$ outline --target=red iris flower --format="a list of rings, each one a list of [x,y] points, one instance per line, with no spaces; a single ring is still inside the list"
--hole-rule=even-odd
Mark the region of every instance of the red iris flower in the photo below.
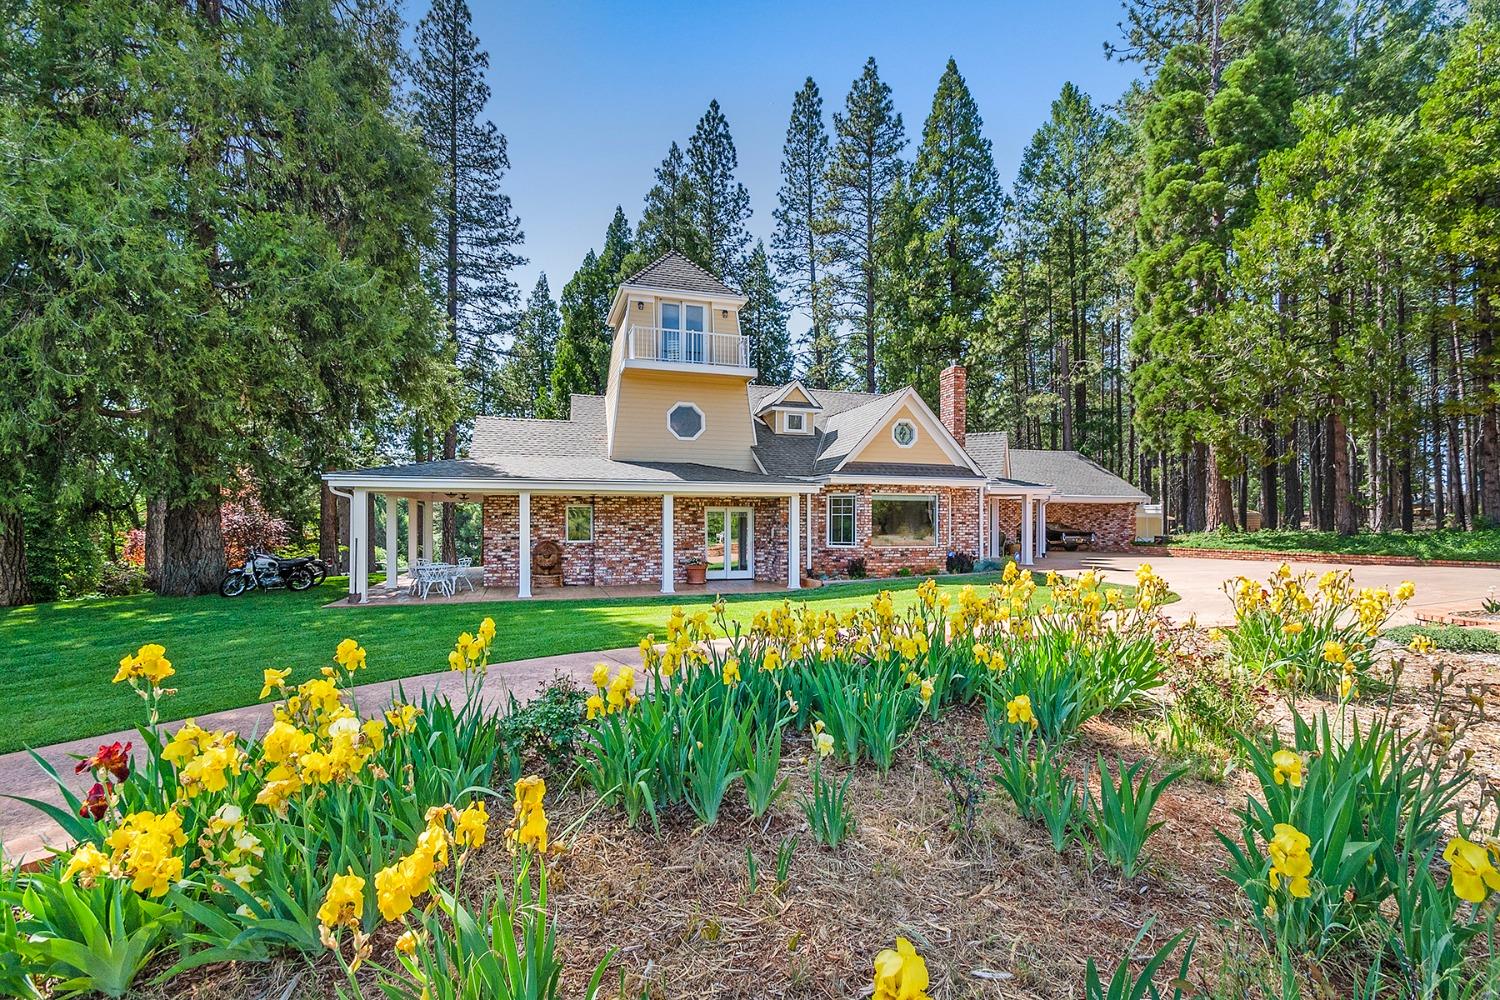
[[[90,790],[78,812],[81,817],[99,820],[103,818],[108,808],[110,795],[113,786],[109,784],[96,782]]]
[[[117,781],[124,781],[130,775],[130,753],[133,743],[117,741],[109,745],[101,745],[95,755],[79,762],[75,769],[75,773],[82,773],[86,771],[96,772],[102,770],[106,771]]]

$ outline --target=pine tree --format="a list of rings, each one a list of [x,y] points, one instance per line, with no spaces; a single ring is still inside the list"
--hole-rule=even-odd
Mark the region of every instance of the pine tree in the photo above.
[[[496,364],[495,340],[511,323],[519,292],[508,274],[525,260],[514,251],[523,241],[520,225],[500,184],[509,163],[505,138],[484,114],[491,92],[483,76],[490,60],[471,29],[472,15],[465,0],[435,0],[415,30],[416,55],[412,71],[414,113],[431,157],[438,163],[444,181],[436,223],[437,247],[430,265],[441,294],[459,366],[476,387]],[[454,504],[443,504],[442,553],[446,562],[456,560],[457,528]],[[455,420],[444,431],[442,454],[447,460],[457,456],[460,427]]]
[[[739,276],[749,241],[749,234],[745,225],[751,215],[748,191],[734,177],[739,162],[727,120],[714,99],[697,124],[687,149],[687,165],[692,194],[692,221],[700,263],[715,275],[733,284]]]
[[[758,241],[746,263],[741,290],[748,300],[739,313],[741,333],[752,337],[754,365],[758,370],[757,380],[765,384],[779,384],[792,380],[794,363],[788,330],[789,310],[779,297],[779,286],[762,242]]]
[[[665,252],[674,250],[701,264],[706,263],[694,224],[696,198],[686,159],[675,140],[662,163],[655,171],[656,182],[646,196],[643,214],[636,233],[637,254],[641,266]]]
[[[991,288],[991,251],[996,243],[1002,193],[989,142],[982,134],[982,119],[954,60],[950,58],[938,85],[911,176],[911,190],[922,229],[915,257],[909,297],[913,323],[907,353],[908,369],[890,375],[893,381],[914,383],[930,400],[936,400],[939,371],[950,362],[962,360],[979,332]]]
[[[500,369],[497,411],[506,415],[530,417],[553,417],[559,410],[552,396],[552,380],[560,333],[560,318],[557,305],[552,299],[546,274],[542,273],[535,284],[518,323],[508,358]]]
[[[782,182],[774,215],[777,225],[772,241],[774,266],[788,290],[791,306],[805,311],[812,321],[806,340],[806,352],[816,357],[828,342],[832,324],[829,281],[825,268],[827,260],[826,225],[822,217],[827,199],[826,176],[829,154],[829,139],[823,117],[822,100],[815,81],[810,76],[795,96],[781,161]],[[821,371],[826,363],[819,361],[813,365]]]
[[[825,212],[829,252],[836,267],[837,299],[853,317],[863,349],[855,358],[866,391],[874,392],[877,384],[876,353],[879,273],[878,262],[883,210],[888,194],[904,170],[900,157],[906,141],[902,117],[895,111],[889,86],[880,80],[874,58],[870,56],[847,96],[843,113],[833,114],[835,143],[827,174],[828,201]],[[814,357],[820,367],[841,368],[830,359],[819,358],[815,343]]]
[[[564,416],[571,394],[601,394],[606,387],[613,334],[607,320],[609,307],[626,269],[634,257],[629,224],[621,208],[617,206],[599,253],[590,250],[578,270],[564,287],[561,302],[562,321],[552,378],[552,408],[556,416]]]

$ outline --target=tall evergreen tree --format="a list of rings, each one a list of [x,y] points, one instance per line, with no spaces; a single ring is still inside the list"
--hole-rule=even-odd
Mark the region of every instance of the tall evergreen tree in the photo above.
[[[552,298],[546,274],[542,273],[533,287],[516,328],[516,333],[506,360],[499,370],[497,412],[512,416],[535,417],[553,417],[557,412],[552,395],[552,380],[560,333],[560,318],[557,304]]]
[[[143,484],[162,511],[160,590],[180,594],[214,591],[224,570],[219,498],[243,469],[279,480],[302,478],[331,454],[325,442],[374,426],[393,400],[427,406],[421,393],[442,379],[418,267],[418,242],[428,231],[434,174],[394,110],[389,66],[327,0],[250,7],[229,18],[216,2],[185,6],[90,0],[73,4],[24,3],[16,21],[33,30],[0,32],[5,149],[0,162],[0,271],[8,277],[0,303],[5,381],[28,380],[0,425],[0,452],[37,487],[73,489],[91,467]],[[0,476],[0,510],[16,511],[16,480]],[[13,599],[26,589],[0,579],[0,598]],[[54,464],[78,471],[58,479],[45,474]],[[0,573],[20,563],[8,555]]]
[[[979,332],[990,293],[991,253],[997,239],[1002,193],[989,142],[982,134],[982,117],[954,61],[950,58],[938,86],[911,175],[911,191],[922,230],[916,250],[909,297],[913,323],[905,371],[888,373],[893,381],[913,383],[932,401],[936,398],[939,371],[950,362],[962,360]]]
[[[562,321],[552,378],[552,408],[556,416],[566,416],[570,394],[601,394],[606,387],[612,335],[608,322],[608,309],[633,251],[629,222],[618,205],[599,253],[590,250],[578,270],[564,287],[561,300]]]
[[[656,182],[646,196],[644,211],[635,236],[640,265],[666,252],[674,250],[701,264],[706,262],[694,224],[696,197],[686,158],[675,140],[655,174]]]
[[[880,80],[874,57],[870,57],[847,95],[844,111],[833,115],[835,143],[827,174],[828,203],[826,209],[829,254],[836,267],[838,300],[854,320],[862,347],[856,362],[865,390],[873,393],[877,385],[876,354],[880,243],[885,201],[904,168],[900,157],[906,141],[901,115],[895,111],[889,86]],[[814,360],[834,368],[840,367],[818,357],[815,349]]]
[[[692,195],[692,227],[696,237],[699,262],[715,275],[734,284],[740,275],[749,241],[746,223],[751,215],[748,191],[734,176],[738,166],[737,154],[727,121],[716,99],[712,101],[696,127],[687,149],[687,166]]]
[[[465,0],[435,0],[415,29],[416,54],[412,70],[414,111],[430,154],[442,172],[441,206],[436,216],[437,244],[430,266],[440,293],[458,363],[476,387],[496,364],[496,341],[512,321],[519,292],[508,274],[525,261],[516,251],[524,236],[500,181],[509,166],[506,139],[485,115],[491,91],[483,76],[490,60],[471,29],[472,15]],[[443,504],[442,550],[445,561],[456,560],[457,527],[454,504]],[[442,457],[457,457],[460,428],[456,420],[443,431]]]
[[[795,368],[788,329],[789,310],[779,295],[779,285],[770,265],[770,260],[761,241],[757,242],[745,265],[741,291],[748,300],[740,313],[741,333],[752,337],[754,365],[758,371],[757,379],[764,384],[779,384],[791,380]]]
[[[816,359],[827,348],[833,322],[827,273],[827,228],[823,216],[827,199],[826,176],[829,154],[829,143],[820,93],[814,80],[809,76],[794,97],[781,163],[782,182],[775,212],[776,228],[772,239],[773,259],[794,308],[804,310],[811,319],[805,351]],[[825,363],[815,359],[812,366],[821,369]]]

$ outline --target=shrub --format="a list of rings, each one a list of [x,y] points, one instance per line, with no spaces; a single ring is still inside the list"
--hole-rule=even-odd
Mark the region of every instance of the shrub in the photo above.
[[[846,571],[849,578],[854,579],[862,579],[868,577],[866,560],[862,557],[851,557],[846,564]]]
[[[961,551],[951,551],[947,554],[945,566],[947,572],[957,574],[964,574],[973,573],[975,566],[975,560],[972,554]]]
[[[571,678],[559,675],[552,680],[538,697],[521,704],[511,694],[506,712],[499,722],[497,736],[502,746],[507,747],[511,781],[518,779],[522,768],[556,774],[573,762],[585,708],[585,694]]]

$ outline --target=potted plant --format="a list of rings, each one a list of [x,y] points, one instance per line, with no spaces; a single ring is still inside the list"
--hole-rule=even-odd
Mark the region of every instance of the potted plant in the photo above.
[[[685,563],[684,568],[686,572],[686,582],[691,585],[705,585],[707,565],[705,561],[699,560],[693,560]]]

